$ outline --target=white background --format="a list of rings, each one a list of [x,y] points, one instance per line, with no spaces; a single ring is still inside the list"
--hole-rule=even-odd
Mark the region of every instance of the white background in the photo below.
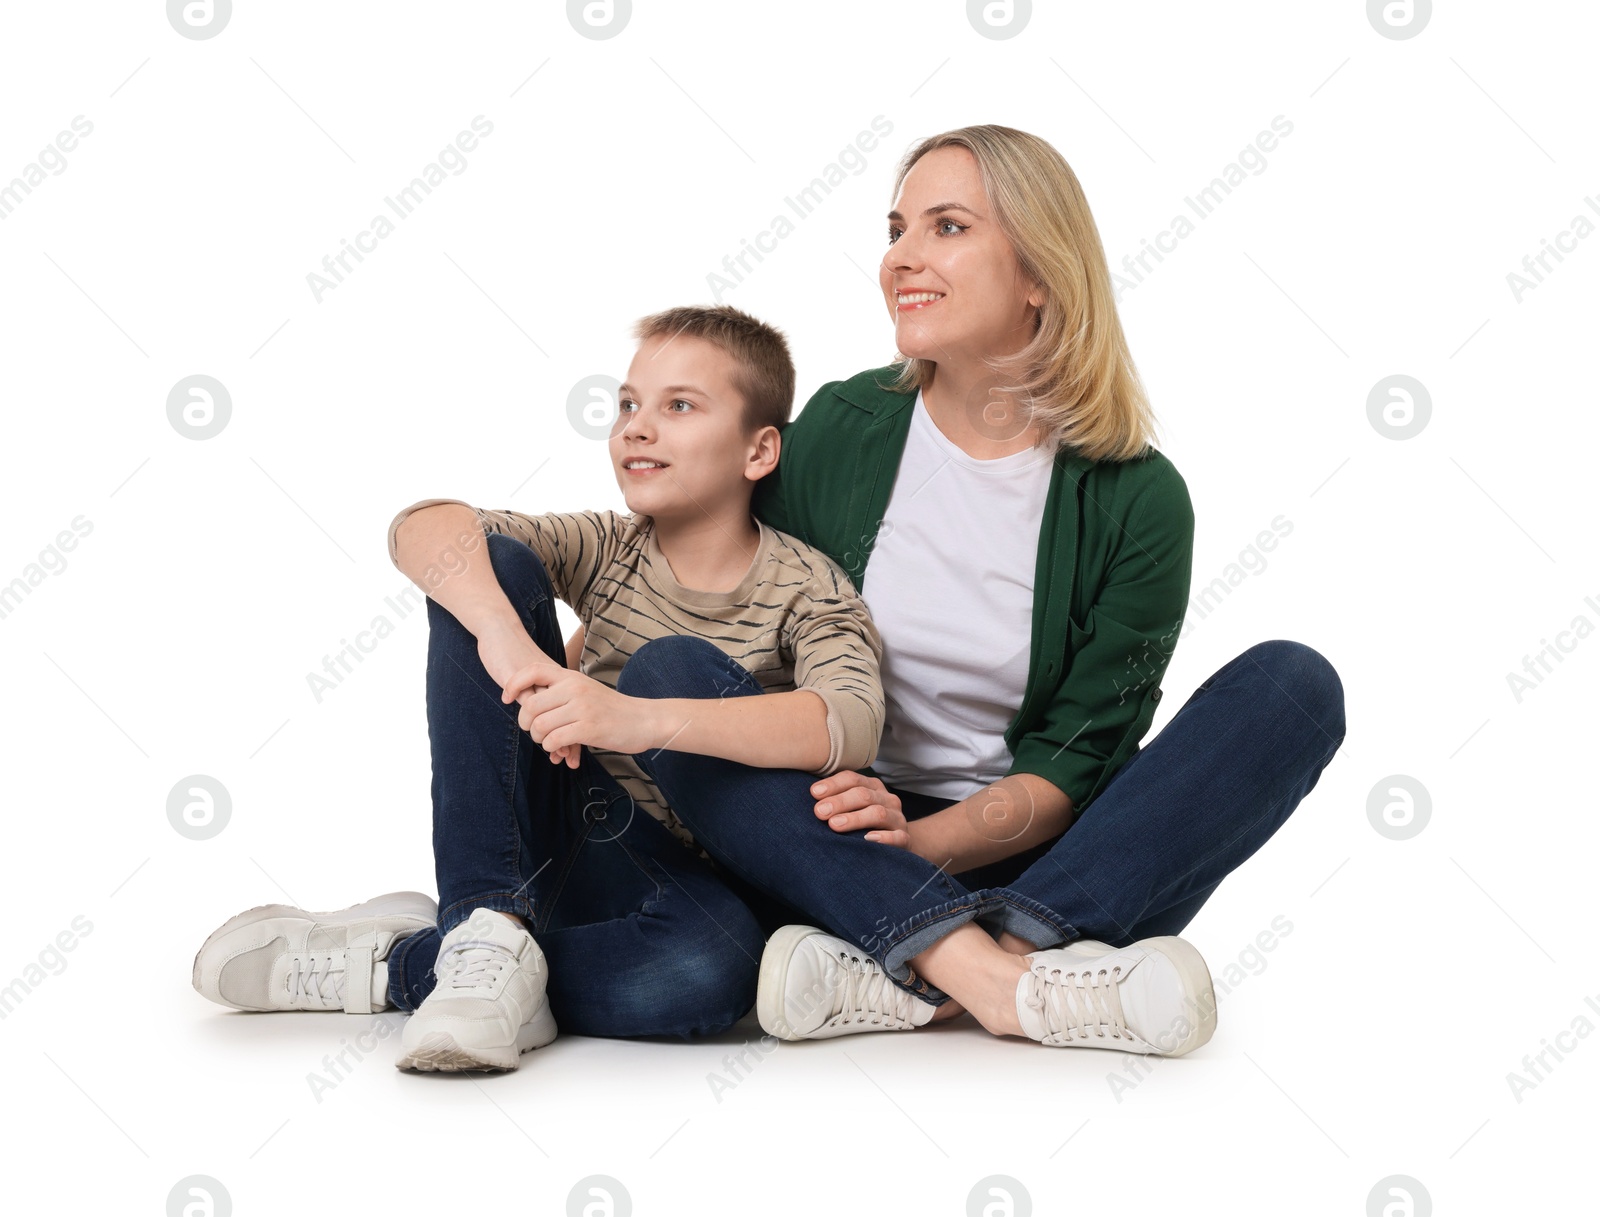
[[[980,37],[960,3],[638,3],[618,37],[582,38],[558,4],[241,3],[215,38],[180,38],[156,1],[7,7],[0,44],[0,182],[11,179],[80,114],[94,129],[0,224],[5,511],[0,583],[22,576],[76,516],[93,529],[0,623],[9,792],[3,984],[22,977],[77,916],[92,926],[0,1022],[10,1076],[10,1208],[161,1214],[181,1176],[220,1180],[238,1214],[480,1209],[561,1214],[578,1179],[603,1173],[626,1187],[635,1212],[964,1212],[974,1182],[1004,1173],[1045,1213],[1206,1209],[1362,1215],[1383,1176],[1411,1175],[1441,1212],[1549,1211],[1592,1145],[1600,1036],[1588,1037],[1518,1102],[1506,1076],[1600,1002],[1592,901],[1594,685],[1600,593],[1588,468],[1596,438],[1592,345],[1600,240],[1584,240],[1519,302],[1506,276],[1600,197],[1590,82],[1597,21],[1589,5],[1441,4],[1418,37],[1380,37],[1360,4],[1042,5],[1014,38]],[[1195,591],[1220,576],[1280,514],[1294,526],[1265,563],[1188,629],[1167,674],[1158,731],[1204,678],[1254,641],[1293,638],[1323,651],[1345,682],[1347,742],[1288,824],[1218,892],[1187,930],[1219,978],[1281,914],[1294,926],[1223,998],[1215,1039],[1180,1061],[1046,1049],[975,1028],[783,1045],[718,1101],[707,1079],[758,1025],[698,1045],[563,1038],[502,1078],[401,1075],[389,1037],[319,1101],[307,1080],[367,1018],[229,1015],[188,987],[194,949],[229,914],[274,899],[331,909],[395,888],[432,890],[421,612],[396,622],[384,601],[409,585],[387,560],[383,532],[397,508],[430,494],[531,511],[624,506],[599,446],[567,422],[567,390],[585,375],[624,373],[636,316],[717,297],[707,278],[881,114],[894,132],[725,299],[780,326],[793,342],[802,404],[819,385],[889,361],[893,331],[875,283],[896,159],[922,136],[982,121],[1021,127],[1053,142],[1081,179],[1115,269],[1281,114],[1294,132],[1119,305],[1134,355],[1196,509]],[[306,279],[479,114],[495,128],[452,176],[319,303]],[[193,842],[167,823],[167,792],[191,773],[216,777],[233,797],[225,831]],[[196,442],[167,421],[168,390],[198,372],[228,387],[233,415],[218,436]],[[1395,372],[1425,384],[1433,415],[1418,436],[1396,441],[1368,420],[1368,391]],[[1396,773],[1426,788],[1432,820],[1409,841],[1373,829],[1368,795]],[[397,627],[320,703],[306,677],[381,612]],[[1582,616],[1586,636],[1519,702],[1506,677]],[[1106,1080],[1132,1060],[1149,1068],[1120,1098]]]

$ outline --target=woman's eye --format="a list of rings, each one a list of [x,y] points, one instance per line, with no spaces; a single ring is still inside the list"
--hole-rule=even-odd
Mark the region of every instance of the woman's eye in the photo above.
[[[947,228],[954,229],[956,233],[964,232],[967,226],[949,219],[939,220],[938,227],[942,235],[954,235],[946,232]],[[891,225],[888,230],[888,243],[892,245],[902,234],[902,230]]]

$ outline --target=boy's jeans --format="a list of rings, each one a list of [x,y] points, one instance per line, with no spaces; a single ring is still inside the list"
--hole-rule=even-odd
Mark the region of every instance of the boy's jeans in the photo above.
[[[519,703],[506,704],[479,657],[476,640],[452,614],[428,598],[427,718],[432,761],[433,839],[440,910],[438,927],[400,940],[390,956],[390,999],[398,1009],[411,1010],[431,991],[440,938],[482,906],[525,916],[548,962],[548,1000],[562,1032],[604,1036],[671,1035],[685,1037],[727,1029],[753,1007],[764,934],[754,915],[722,877],[633,801],[585,747],[577,770],[551,763],[547,754],[517,722]],[[524,625],[544,653],[564,666],[564,652],[549,575],[533,550],[514,538],[492,533],[487,539],[491,565]]]
[[[878,960],[899,986],[941,1005],[948,995],[914,973],[907,961],[962,924],[976,919],[992,936],[1008,930],[1040,949],[1084,938],[1119,945],[1181,931],[1226,876],[1260,848],[1314,786],[1346,734],[1343,691],[1337,672],[1319,652],[1297,641],[1273,640],[1252,645],[1205,680],[1168,725],[1125,763],[1064,835],[1006,860],[955,876],[904,849],[865,840],[865,830],[838,834],[813,813],[812,776],[798,770],[757,769],[702,755],[665,751],[637,756],[680,818],[719,865],[803,913],[803,919],[853,943]],[[655,697],[741,696],[762,692],[753,677],[729,691],[730,661],[703,639],[678,638],[677,660],[625,672],[630,693]],[[910,820],[957,802],[892,789]]]

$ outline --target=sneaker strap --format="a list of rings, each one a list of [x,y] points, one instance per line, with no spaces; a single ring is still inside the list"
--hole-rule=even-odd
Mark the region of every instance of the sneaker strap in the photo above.
[[[344,1007],[345,1013],[362,1014],[373,1013],[373,979],[375,962],[379,957],[379,936],[375,930],[354,934],[348,941],[345,953]]]

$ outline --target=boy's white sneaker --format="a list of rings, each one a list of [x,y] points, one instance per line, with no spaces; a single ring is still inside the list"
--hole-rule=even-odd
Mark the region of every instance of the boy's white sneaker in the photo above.
[[[1081,939],[1061,947],[1025,955],[1031,969],[1019,978],[1015,998],[1018,1017],[1025,1035],[1048,1046],[1083,1046],[1166,1056],[1181,1056],[1208,1042],[1216,1027],[1216,1005],[1210,973],[1199,951],[1181,937],[1169,936],[1144,939],[1122,948]]]
[[[765,1031],[784,1040],[819,1039],[861,1032],[915,1029],[929,1022],[938,1007],[896,986],[876,961],[847,942],[808,925],[788,925],[775,932],[766,944],[760,967],[757,1001],[758,1020]]]
[[[193,960],[193,988],[211,1001],[237,1009],[261,1012],[316,1010],[366,1014],[389,1008],[387,954],[396,940],[435,925],[437,903],[422,893],[398,891],[334,912],[312,912],[285,905],[262,905],[231,918],[208,937]]]
[[[558,1031],[546,997],[547,972],[544,955],[529,931],[497,911],[481,908],[443,937],[435,964],[436,985],[403,1026],[398,1069],[427,1071],[512,1070],[518,1068],[520,1054],[552,1042]]]

